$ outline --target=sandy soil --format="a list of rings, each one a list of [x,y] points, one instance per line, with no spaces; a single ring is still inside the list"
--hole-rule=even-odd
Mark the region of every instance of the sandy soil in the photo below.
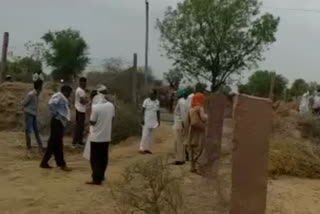
[[[86,186],[84,182],[90,180],[90,171],[89,164],[79,152],[73,151],[67,146],[66,151],[67,164],[75,170],[69,173],[63,172],[56,168],[52,170],[45,170],[39,169],[39,158],[35,148],[33,160],[26,160],[24,150],[24,133],[0,132],[0,213],[7,214],[96,214],[115,214],[115,204],[110,193],[109,185],[118,180],[124,168],[137,161],[152,157],[137,155],[139,138],[132,138],[118,146],[112,147],[109,167],[107,173],[107,183],[101,187]],[[269,181],[268,208],[267,214],[320,214],[320,209],[319,197],[320,193],[320,181],[286,177]],[[222,195],[217,196],[207,181],[196,175],[189,175],[181,182],[185,193],[185,203],[189,213],[199,214],[210,213],[225,213],[227,209],[221,210],[228,207],[228,190],[230,186],[230,156],[228,155],[229,139],[225,138],[225,155],[220,172],[221,177]],[[156,134],[154,141],[154,155],[165,155],[172,150],[172,139],[171,126],[163,124]],[[70,140],[66,139],[66,145],[70,145]],[[189,166],[185,166],[186,171]],[[172,167],[173,171],[177,167]]]

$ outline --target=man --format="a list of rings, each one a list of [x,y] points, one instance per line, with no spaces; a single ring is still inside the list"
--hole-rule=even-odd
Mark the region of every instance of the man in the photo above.
[[[181,165],[185,164],[186,157],[185,154],[184,135],[185,131],[184,122],[187,118],[187,113],[186,108],[187,110],[186,100],[188,96],[188,95],[187,91],[183,89],[179,89],[177,92],[178,100],[174,113],[174,126],[173,126],[175,138],[175,156],[176,160],[174,164],[177,165]]]
[[[98,103],[93,105],[91,114],[90,121],[91,126],[89,139],[91,143],[90,148],[90,160],[92,172],[92,181],[86,183],[92,185],[101,185],[102,181],[104,181],[105,177],[105,173],[108,163],[108,157],[109,145],[111,141],[112,126],[112,122],[115,115],[115,109],[113,104],[105,99]]]
[[[154,129],[159,127],[160,125],[160,104],[158,100],[157,99],[157,94],[156,90],[153,90],[150,94],[149,98],[145,99],[143,103],[143,117],[142,121],[143,129],[142,138],[140,144],[140,151],[138,151],[142,154],[152,154],[151,150],[152,136]]]
[[[65,85],[61,87],[61,92],[54,94],[51,98],[49,102],[49,107],[52,115],[51,124],[51,130],[47,150],[40,165],[41,168],[48,169],[52,168],[48,163],[52,155],[54,155],[57,166],[61,168],[64,171],[72,171],[69,167],[68,168],[64,159],[63,146],[63,140],[64,130],[67,124],[70,119],[70,112],[68,99],[72,92],[72,87]]]
[[[320,89],[318,89],[313,98],[313,102],[312,109],[314,115],[318,115],[319,117],[320,113]]]
[[[76,121],[74,135],[73,142],[73,146],[77,146],[82,147],[84,144],[83,139],[84,135],[86,112],[86,105],[88,101],[86,93],[86,88],[87,80],[84,76],[79,79],[79,86],[76,90],[75,95],[75,101],[76,117]]]
[[[23,102],[24,111],[25,115],[25,131],[26,139],[27,153],[27,157],[30,158],[31,152],[31,135],[32,131],[34,132],[39,148],[40,153],[44,152],[43,151],[43,145],[40,136],[37,123],[38,105],[38,98],[41,92],[42,88],[42,81],[37,81],[35,82],[34,83],[34,89],[28,93],[26,97]]]

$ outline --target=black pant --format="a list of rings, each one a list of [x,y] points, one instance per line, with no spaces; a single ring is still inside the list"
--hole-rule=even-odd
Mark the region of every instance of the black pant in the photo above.
[[[64,158],[63,147],[63,143],[64,127],[62,123],[59,120],[52,118],[51,123],[51,130],[47,149],[42,161],[41,165],[46,166],[52,155],[54,155],[56,163],[58,167],[65,167],[66,165]]]
[[[85,113],[80,112],[76,110],[76,121],[74,133],[73,142],[74,146],[76,144],[83,144],[83,139],[85,124]]]
[[[100,184],[104,179],[105,173],[108,163],[108,158],[109,142],[101,143],[91,142],[90,159],[91,166],[92,170],[92,179],[94,183]]]

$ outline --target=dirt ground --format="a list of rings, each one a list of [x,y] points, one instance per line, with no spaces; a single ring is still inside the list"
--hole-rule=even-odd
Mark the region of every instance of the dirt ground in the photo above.
[[[100,187],[87,186],[83,184],[90,179],[90,170],[88,161],[82,158],[81,153],[69,149],[70,139],[65,139],[66,149],[66,159],[69,166],[73,168],[73,172],[67,173],[63,172],[56,168],[51,170],[43,170],[38,167],[40,161],[35,148],[34,152],[34,158],[30,160],[25,159],[24,134],[15,132],[0,132],[0,213],[7,214],[114,214],[116,206],[110,192],[110,185],[119,179],[124,168],[137,161],[153,157],[139,155],[137,151],[139,138],[132,138],[111,149],[110,164],[107,173],[107,183]],[[320,181],[287,177],[282,177],[277,180],[270,180],[269,184],[267,214],[320,214]],[[182,182],[185,199],[185,206],[189,213],[199,214],[212,213],[228,213],[221,208],[227,208],[229,199],[228,192],[230,185],[230,141],[228,123],[225,130],[224,147],[224,157],[220,171],[222,195],[215,194],[208,181],[196,175],[188,175]],[[157,130],[154,140],[154,155],[166,155],[173,150],[173,138],[170,124],[162,124],[161,128]],[[178,168],[172,165],[172,171]],[[183,169],[188,170],[187,165]]]

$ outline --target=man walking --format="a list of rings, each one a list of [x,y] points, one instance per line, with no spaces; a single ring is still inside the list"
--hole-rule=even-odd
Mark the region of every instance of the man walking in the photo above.
[[[87,80],[84,76],[79,79],[79,86],[76,90],[75,95],[75,101],[76,117],[76,121],[74,135],[73,142],[73,146],[80,146],[80,147],[84,145],[83,138],[84,134],[85,124],[86,114],[85,116],[86,110],[86,106],[88,102],[88,101],[85,89],[86,89]]]
[[[54,94],[51,98],[49,102],[49,107],[52,114],[51,125],[51,130],[47,150],[40,165],[41,168],[48,169],[52,168],[48,163],[52,155],[54,155],[56,162],[57,166],[61,168],[64,171],[71,171],[71,169],[67,167],[64,159],[63,148],[63,140],[64,130],[67,124],[70,119],[70,112],[68,99],[72,92],[72,87],[65,85],[61,87],[61,92]]]
[[[23,102],[24,111],[25,115],[25,133],[26,137],[27,153],[27,157],[30,158],[31,152],[31,135],[32,131],[34,132],[37,142],[39,146],[40,153],[43,152],[43,145],[40,136],[38,128],[37,120],[38,108],[38,98],[41,92],[42,88],[42,81],[38,81],[34,82],[34,89],[28,93],[26,97]]]
[[[91,127],[89,139],[91,143],[90,154],[90,160],[92,172],[92,181],[86,183],[92,185],[101,185],[102,181],[104,181],[105,177],[105,173],[108,163],[108,158],[109,144],[111,143],[112,123],[113,119],[115,115],[115,109],[113,104],[105,99],[99,103],[93,105],[90,120]]]
[[[142,121],[143,129],[142,138],[140,144],[140,149],[139,153],[144,154],[152,154],[151,150],[152,136],[154,129],[159,127],[160,125],[160,104],[157,98],[157,94],[156,90],[153,90],[150,94],[149,98],[145,99],[143,105],[143,117]]]

